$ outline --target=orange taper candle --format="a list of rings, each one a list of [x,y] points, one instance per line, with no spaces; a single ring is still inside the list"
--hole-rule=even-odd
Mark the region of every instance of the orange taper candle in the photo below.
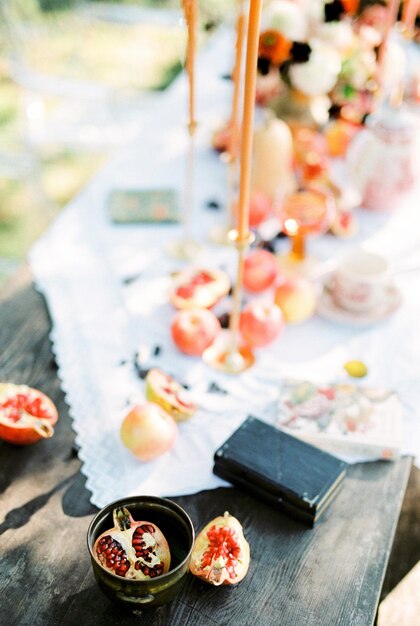
[[[238,212],[238,241],[247,241],[249,234],[249,212],[251,177],[255,97],[258,53],[262,0],[250,0],[249,16],[247,34],[247,44],[244,89],[244,98],[241,145],[240,150],[240,166]]]
[[[190,134],[193,134],[196,126],[195,111],[195,62],[197,43],[197,34],[198,12],[197,4],[196,0],[183,0],[183,7],[187,28],[187,34],[186,67],[189,83],[189,122],[188,126]]]
[[[243,0],[239,0],[239,11],[237,21],[235,59],[233,74],[233,89],[232,112],[230,121],[231,129],[229,152],[233,159],[237,158],[239,138],[240,105],[241,87],[242,63],[245,34],[246,20],[243,5]]]
[[[402,21],[406,29],[408,34],[412,34],[414,27],[416,18],[418,13],[420,9],[420,0],[405,0],[403,8]]]

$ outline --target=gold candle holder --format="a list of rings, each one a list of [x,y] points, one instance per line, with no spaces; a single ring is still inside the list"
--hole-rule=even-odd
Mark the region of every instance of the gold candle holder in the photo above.
[[[194,202],[195,170],[195,144],[196,122],[191,122],[188,127],[189,141],[186,163],[184,200],[184,209],[182,215],[182,224],[183,232],[180,239],[168,242],[167,247],[167,251],[171,256],[180,260],[192,260],[198,256],[202,250],[202,246],[192,238],[191,230]]]
[[[237,158],[234,158],[230,152],[226,151],[220,157],[227,165],[227,225],[215,227],[210,234],[210,239],[214,242],[220,245],[232,245],[231,231],[234,229],[235,221],[235,203],[237,187],[237,173],[238,165]]]
[[[229,321],[229,330],[222,332],[213,344],[204,352],[203,357],[204,361],[213,368],[228,374],[238,374],[244,371],[253,365],[255,361],[254,355],[250,347],[241,341],[239,327],[243,286],[243,278],[245,254],[254,239],[254,235],[251,232],[246,239],[240,239],[237,230],[232,229],[229,234],[230,242],[235,245],[238,253],[238,258],[237,275],[233,293],[233,298],[232,309]]]
[[[233,85],[232,108],[231,116],[229,122],[229,134],[228,147],[226,151],[221,154],[221,160],[227,164],[227,222],[226,226],[216,227],[210,234],[210,238],[215,242],[222,245],[232,245],[232,240],[230,234],[236,223],[235,208],[236,191],[238,175],[238,151],[240,135],[239,126],[240,122],[241,82],[246,24],[246,17],[243,0],[239,0],[238,5],[238,11],[236,31],[235,60],[233,71]]]
[[[191,231],[194,202],[195,164],[195,141],[197,125],[195,114],[195,61],[197,42],[197,35],[198,13],[197,0],[183,0],[183,6],[187,27],[187,33],[186,70],[188,78],[189,92],[189,115],[188,132],[189,138],[186,162],[183,217],[182,219],[183,233],[180,239],[169,242],[167,246],[168,253],[175,258],[182,260],[194,260],[202,250],[202,246],[192,238]]]
[[[229,374],[239,374],[251,366],[255,360],[253,353],[249,346],[241,343],[239,329],[242,290],[243,282],[245,252],[253,239],[249,229],[249,205],[251,185],[251,170],[256,81],[256,75],[260,21],[261,14],[262,0],[250,0],[247,37],[247,47],[245,71],[242,128],[242,136],[240,148],[240,169],[237,220],[237,230],[231,232],[230,236],[236,247],[238,254],[237,276],[233,296],[233,307],[230,318],[229,332],[218,337],[213,345],[204,352],[204,360],[210,365],[217,369]]]

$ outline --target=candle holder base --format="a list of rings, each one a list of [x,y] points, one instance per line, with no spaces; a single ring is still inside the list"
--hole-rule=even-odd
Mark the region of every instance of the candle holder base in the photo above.
[[[255,357],[250,347],[246,344],[242,344],[237,346],[233,345],[232,335],[230,331],[223,331],[211,346],[204,351],[203,356],[204,362],[212,368],[230,375],[237,375],[250,368],[255,362]]]
[[[230,235],[232,229],[227,227],[220,226],[213,228],[210,232],[209,239],[214,243],[219,244],[217,245],[231,246],[233,243],[232,237]]]
[[[280,271],[292,276],[305,277],[310,277],[313,273],[319,262],[315,257],[307,256],[303,259],[297,258],[294,254],[289,252],[289,253],[276,256],[277,261],[277,265]]]
[[[181,239],[177,240],[172,240],[167,243],[165,247],[167,253],[172,257],[176,259],[181,260],[190,261],[196,259],[200,255],[203,250],[203,246],[199,243],[193,240],[185,239]]]

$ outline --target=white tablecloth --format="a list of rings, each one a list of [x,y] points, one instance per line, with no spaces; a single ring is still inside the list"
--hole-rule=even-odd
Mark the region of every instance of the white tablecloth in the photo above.
[[[398,282],[404,294],[404,306],[387,322],[365,330],[336,325],[316,317],[301,325],[287,327],[280,339],[266,349],[259,350],[256,366],[235,379],[214,372],[198,360],[181,355],[173,346],[168,333],[173,311],[167,300],[168,274],[179,266],[163,252],[164,243],[178,235],[180,226],[113,226],[107,214],[107,197],[112,188],[174,187],[182,197],[187,139],[185,129],[187,96],[185,78],[181,76],[143,119],[143,132],[109,164],[63,212],[31,251],[30,261],[37,286],[47,300],[53,324],[51,337],[76,436],[82,467],[95,505],[100,506],[129,494],[181,495],[225,484],[212,474],[213,451],[229,436],[249,413],[271,420],[281,377],[310,377],[323,381],[342,379],[344,361],[360,357],[370,369],[366,383],[394,388],[400,395],[404,410],[404,452],[420,455],[420,334],[419,330],[420,296],[418,272],[400,273]],[[190,385],[201,409],[192,419],[180,425],[178,441],[169,452],[149,464],[140,463],[120,444],[119,426],[130,405],[144,398],[144,384],[133,367],[133,355],[139,348],[148,355],[148,363],[162,367]],[[224,31],[219,33],[201,54],[198,70],[198,103],[199,121],[194,233],[206,243],[210,227],[225,220],[222,212],[208,210],[207,202],[214,199],[222,203],[226,196],[226,170],[209,146],[212,129],[228,116],[231,84],[222,78],[232,65],[232,36]],[[395,261],[420,248],[420,220],[417,193],[390,216],[361,213],[361,229],[358,238]],[[236,256],[229,249],[207,245],[200,263],[225,267],[233,276]],[[331,258],[355,243],[325,237],[311,244],[320,258]],[[216,382],[227,394],[209,393],[210,382]],[[152,355],[157,344],[161,349],[159,356]]]

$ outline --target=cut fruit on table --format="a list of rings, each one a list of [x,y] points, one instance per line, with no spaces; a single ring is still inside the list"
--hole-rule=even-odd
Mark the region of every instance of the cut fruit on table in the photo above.
[[[248,570],[250,562],[250,550],[249,545],[244,536],[242,526],[236,518],[225,512],[223,516],[219,516],[208,523],[197,536],[193,549],[190,567],[191,573],[206,582],[215,586],[237,584],[244,578]]]
[[[128,510],[122,506],[113,510],[113,517],[114,527],[102,533],[96,541],[93,550],[95,557],[101,566],[112,573],[128,579],[143,580],[154,578],[163,574],[169,570],[171,559],[168,543],[164,535],[155,524],[145,521],[135,521]]]
[[[193,403],[187,390],[178,382],[172,377],[157,368],[152,368],[148,373],[146,377],[146,397],[150,402],[154,402],[159,405],[171,415],[177,421],[182,421],[187,419],[193,415],[197,410],[197,406]]]
[[[52,437],[54,433],[54,426],[58,419],[57,409],[51,400],[40,391],[24,385],[18,385],[11,383],[0,383],[0,438],[10,443],[18,445],[29,445],[39,440]]]
[[[230,287],[230,282],[228,276],[224,271],[217,269],[206,269],[188,268],[177,275],[175,279],[175,284],[170,295],[170,300],[174,307],[178,309],[197,308],[210,308],[216,304],[221,298],[228,294]]]

